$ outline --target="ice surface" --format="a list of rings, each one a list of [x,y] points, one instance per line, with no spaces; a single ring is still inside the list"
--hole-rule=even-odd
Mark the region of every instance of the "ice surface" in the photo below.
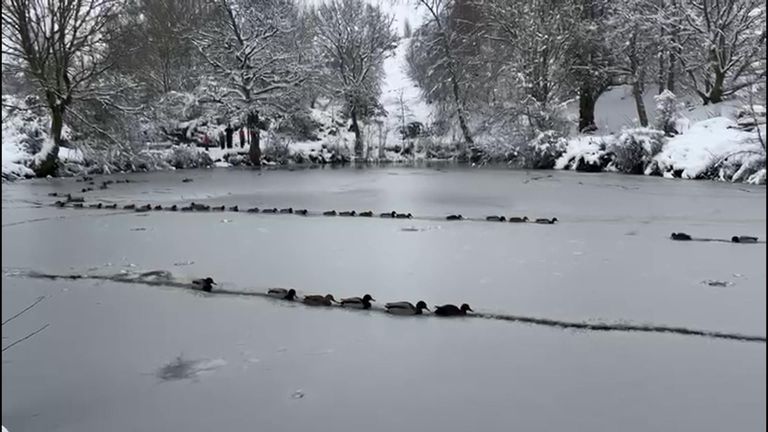
[[[377,312],[316,308],[255,296],[206,294],[179,288],[87,280],[42,280],[3,274],[2,315],[5,320],[43,294],[49,298],[2,329],[11,341],[49,322],[49,329],[3,353],[2,421],[13,431],[243,430],[288,431],[495,430],[692,431],[751,430],[765,427],[765,345],[676,335],[574,331],[495,320],[392,317]],[[193,201],[228,205],[348,210],[403,211],[435,219],[394,220],[235,213],[126,213],[121,211],[56,209],[35,204],[52,202],[49,191],[70,192],[83,186],[71,179],[38,180],[3,185],[3,268],[57,273],[167,270],[180,279],[213,276],[223,290],[255,292],[271,287],[292,287],[301,293],[333,293],[337,298],[371,293],[378,302],[426,300],[429,305],[468,302],[477,312],[513,314],[563,320],[650,323],[765,336],[765,245],[670,241],[668,233],[682,231],[698,237],[765,236],[765,187],[606,174],[550,173],[501,170],[497,169],[314,169],[290,171],[208,170],[130,175],[134,182],[88,193],[87,200],[167,204]],[[452,212],[474,217],[496,214],[559,218],[559,225],[442,221]],[[165,368],[179,376],[191,378],[163,380],[157,374]],[[708,286],[707,280],[725,281],[727,286]]]

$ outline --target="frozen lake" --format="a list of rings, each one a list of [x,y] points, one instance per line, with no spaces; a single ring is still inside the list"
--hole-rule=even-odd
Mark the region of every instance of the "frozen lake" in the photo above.
[[[68,178],[3,184],[2,315],[4,321],[43,295],[47,298],[27,313],[3,326],[3,346],[48,323],[46,330],[2,354],[2,423],[11,431],[301,430],[586,431],[689,431],[764,430],[766,342],[744,342],[675,334],[581,331],[487,319],[388,316],[375,312],[318,309],[246,295],[205,294],[181,288],[120,283],[107,280],[50,280],[13,276],[13,271],[96,274],[166,270],[182,281],[211,275],[223,290],[248,293],[276,286],[339,297],[373,295],[379,302],[425,300],[429,305],[467,302],[478,312],[582,322],[650,324],[766,337],[766,245],[671,241],[668,234],[682,230],[696,237],[766,236],[765,187],[603,174],[449,168],[349,168],[285,171],[209,170],[117,176],[133,181],[85,194],[87,201],[167,205],[194,202],[263,207],[412,212],[415,220],[251,214],[226,212],[188,213],[56,209],[48,192],[76,192],[86,185]],[[450,213],[479,218],[494,214],[559,218],[560,224],[546,225],[441,220]]]

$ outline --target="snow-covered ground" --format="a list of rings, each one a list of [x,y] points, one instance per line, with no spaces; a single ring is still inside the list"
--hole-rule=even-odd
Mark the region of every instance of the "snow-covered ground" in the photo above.
[[[296,288],[300,293],[332,293],[339,297],[372,293],[379,305],[387,301],[424,299],[429,305],[466,302],[478,311],[567,320],[649,323],[765,336],[766,245],[669,241],[669,232],[681,230],[700,237],[728,238],[738,234],[765,236],[765,188],[709,182],[671,182],[651,177],[559,172],[454,169],[323,169],[287,171],[197,170],[183,173],[195,181],[182,184],[180,173],[163,172],[129,175],[134,182],[88,193],[88,201],[173,203],[195,201],[245,206],[408,211],[419,217],[458,213],[478,217],[495,214],[559,217],[557,225],[311,217],[233,213],[133,213],[36,207],[34,202],[51,202],[48,191],[73,192],[82,184],[70,179],[38,180],[3,185],[2,310],[3,321],[44,294],[47,299],[2,330],[12,340],[49,322],[47,330],[3,353],[2,423],[12,431],[255,430],[495,430],[688,431],[756,430],[765,425],[765,343],[745,343],[669,334],[610,333],[573,331],[494,320],[391,317],[375,312],[314,309],[244,294],[276,286]],[[204,294],[183,289],[92,280],[66,281],[15,277],[8,271],[19,268],[60,274],[168,270],[181,280],[212,275],[223,289],[244,295]],[[726,286],[709,286],[706,280],[722,280]]]

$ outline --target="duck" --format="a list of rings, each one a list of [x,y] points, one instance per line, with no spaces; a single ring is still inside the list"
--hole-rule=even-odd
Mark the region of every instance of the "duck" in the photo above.
[[[52,193],[48,193],[48,196],[52,197],[56,197],[59,196],[58,192],[50,192]]]
[[[464,219],[462,215],[460,214],[453,214],[446,217],[446,220],[452,221],[453,220],[462,220]]]
[[[112,204],[104,205],[103,208],[108,209],[115,209],[117,208],[117,204],[115,203]]]
[[[181,207],[181,211],[186,212],[194,211],[192,206],[187,206],[185,207]]]
[[[555,217],[551,218],[553,219],[541,218],[539,218],[535,220],[535,223],[542,224],[554,224],[559,220]]]
[[[229,207],[229,211],[235,212],[239,212],[239,208],[238,205],[233,206]]]
[[[334,210],[329,210],[331,211],[327,211],[323,212],[323,215],[326,216],[336,216],[337,214],[338,213]]]
[[[758,237],[750,236],[733,236],[731,239],[732,242],[737,243],[757,243],[758,239]]]
[[[170,211],[178,211],[178,206],[174,204],[174,205],[171,206],[167,208],[166,209]]]
[[[85,201],[84,197],[75,197],[70,194],[67,194],[67,202],[83,202]]]
[[[210,277],[205,277],[207,278],[194,280],[192,282],[194,286],[199,286],[201,290],[207,292],[211,292],[212,290],[212,285],[217,285],[217,283]]]
[[[304,297],[302,301],[306,304],[312,306],[331,306],[333,302],[338,303],[330,293],[324,296],[320,295],[309,295]]]
[[[353,210],[351,211],[343,211],[338,214],[341,216],[356,216],[357,213]]]
[[[676,240],[690,240],[693,238],[688,234],[684,233],[680,232],[681,233],[675,233],[673,232],[670,237],[671,239]]]
[[[508,217],[508,221],[514,223],[521,223],[528,222],[529,220],[527,216],[519,217],[512,216],[514,217]]]
[[[84,208],[84,204],[82,203],[74,203],[73,206],[73,208]]]
[[[260,209],[258,207],[254,207],[246,210],[246,212],[251,213],[259,213]]]
[[[271,209],[264,209],[263,208],[262,213],[278,213],[278,209],[277,208],[273,208]]]
[[[64,201],[57,200],[54,204],[57,207],[65,207],[67,203]]]
[[[160,204],[157,205],[152,209],[158,211],[160,210],[164,210],[163,209],[162,205],[158,205]]]
[[[299,209],[294,212],[294,214],[305,216],[308,214],[308,210],[306,209]]]
[[[503,216],[497,216],[493,215],[495,216],[488,216],[486,217],[486,221],[491,221],[502,222],[506,221],[506,218]]]
[[[371,217],[373,216],[373,212],[371,211],[364,211],[360,213],[359,212],[359,216],[364,217]]]
[[[365,309],[370,309],[372,305],[370,303],[375,302],[374,298],[368,294],[365,294],[362,298],[358,297],[354,297],[341,299],[340,303],[342,307],[347,307]]]
[[[124,205],[123,208],[125,210],[129,210],[137,208],[135,204],[126,204],[128,205]]]
[[[97,204],[93,204],[89,205],[89,208],[94,208],[101,209],[103,206],[102,202]]]
[[[273,288],[268,290],[267,294],[272,297],[279,298],[285,300],[292,301],[296,299],[296,291],[293,289],[277,288]]]
[[[401,302],[386,303],[385,307],[387,312],[391,314],[398,315],[421,315],[423,310],[429,311],[428,307],[424,301],[419,301],[415,307],[412,303],[405,301]]]
[[[451,304],[447,304],[442,306],[435,306],[434,314],[440,316],[451,316],[466,315],[467,311],[473,311],[467,303],[462,304],[460,308],[456,306]]]
[[[410,219],[413,217],[411,213],[406,213],[408,214],[402,213],[397,213],[395,216],[395,218],[402,219]]]
[[[217,211],[224,211],[225,209],[225,205],[221,205],[219,206],[215,206],[211,208],[212,210]]]
[[[282,209],[281,208],[279,212],[282,214],[293,214],[294,211],[292,207],[290,208],[286,208]]]
[[[146,204],[146,205],[138,207],[134,210],[137,212],[146,212],[152,209],[150,204]]]
[[[379,216],[382,218],[395,218],[397,214],[395,211],[390,211],[392,212],[385,213],[381,213]]]
[[[186,183],[191,182],[194,180],[190,178],[185,178],[181,180],[183,181],[181,182]]]
[[[101,190],[105,190],[108,189],[108,185],[105,183],[101,183],[103,184],[99,186],[100,191]]]
[[[81,189],[81,192],[84,193],[94,190],[92,188],[88,187],[89,188],[85,188]]]
[[[205,204],[200,204],[192,202],[191,205],[191,206],[194,210],[201,211],[208,211],[210,210],[210,206]]]

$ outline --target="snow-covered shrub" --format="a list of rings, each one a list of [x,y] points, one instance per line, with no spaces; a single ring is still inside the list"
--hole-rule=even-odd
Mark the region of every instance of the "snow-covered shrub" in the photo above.
[[[287,164],[290,157],[289,141],[279,136],[272,133],[269,142],[263,149],[262,156],[265,161],[280,164]]]
[[[660,94],[654,97],[656,104],[657,113],[655,121],[655,127],[659,130],[663,131],[667,136],[675,136],[678,132],[675,126],[680,116],[679,111],[680,106],[678,101],[676,95],[667,89]]]
[[[555,167],[556,161],[565,153],[567,146],[567,140],[559,133],[549,129],[548,131],[542,132],[536,137],[518,149],[518,161],[522,167],[532,169],[551,169]]]
[[[613,159],[612,164],[615,169],[620,172],[632,174],[643,174],[646,168],[651,162],[654,156],[661,151],[664,143],[664,134],[662,131],[648,128],[637,128],[623,131],[617,140],[608,147],[608,151],[613,154]]]
[[[194,146],[180,145],[172,146],[171,152],[165,157],[165,161],[171,166],[178,169],[208,167],[214,164],[210,156],[207,152],[199,152]]]
[[[554,167],[556,169],[566,169],[587,172],[599,172],[608,168],[613,156],[606,150],[615,141],[615,137],[611,135],[603,136],[597,136],[581,135],[576,137],[568,139],[565,152],[557,160]]]

